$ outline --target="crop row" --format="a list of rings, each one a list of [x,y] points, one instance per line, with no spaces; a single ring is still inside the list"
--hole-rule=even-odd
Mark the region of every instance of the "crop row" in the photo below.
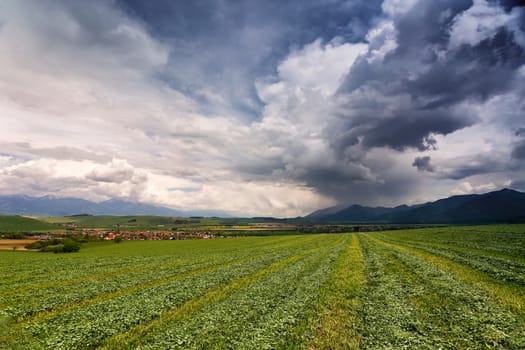
[[[442,247],[425,244],[403,243],[403,245],[420,249],[439,256],[443,257],[484,272],[496,279],[499,280],[525,286],[525,262],[521,262],[517,261],[489,255],[474,251],[449,247]]]
[[[38,319],[28,322],[24,327],[31,339],[31,343],[23,345],[34,349],[43,348],[67,349],[78,348],[84,345],[89,346],[95,344],[103,338],[124,330],[129,327],[157,316],[166,311],[171,307],[202,294],[208,289],[226,282],[231,279],[253,271],[268,263],[269,257],[257,258],[247,264],[240,262],[233,266],[226,266],[222,268],[191,276],[149,288],[143,289],[135,293],[122,295],[99,303],[89,304],[83,307],[62,312],[53,317],[44,320]]]
[[[362,311],[364,319],[363,348],[434,348],[451,349],[464,348],[475,349],[498,348],[518,349],[525,346],[525,340],[522,336],[524,330],[522,321],[500,305],[483,290],[476,288],[457,279],[453,275],[418,257],[368,236],[361,236],[366,265],[368,288],[364,296],[364,306]]]
[[[16,263],[8,278],[0,287],[0,348],[5,349],[256,349],[435,349],[525,349],[524,259],[519,254],[524,238],[525,226],[513,225],[494,227],[434,228],[430,229],[365,233],[243,238],[188,242],[127,242],[88,247],[80,253],[68,256],[5,251],[0,265],[4,270],[10,258]],[[32,266],[36,266],[36,279],[30,281]]]
[[[9,330],[0,340],[9,348],[53,349],[91,348],[100,344],[105,340],[140,325],[149,323],[181,305],[203,297],[211,290],[221,290],[235,281],[262,271],[275,264],[294,256],[307,256],[321,249],[330,241],[334,245],[336,236],[304,240],[300,242],[283,241],[284,244],[265,245],[265,249],[256,246],[250,250],[245,251],[237,250],[220,259],[214,258],[203,260],[202,256],[192,263],[169,268],[159,271],[155,269],[141,270],[137,273],[121,276],[126,278],[120,281],[114,277],[90,280],[93,285],[69,285],[70,289],[59,289],[64,286],[44,288],[39,296],[45,299],[45,293],[53,294],[61,290],[63,303],[57,304],[60,298],[49,297],[46,305],[40,298],[26,299],[13,299],[13,307],[6,310],[11,323]],[[28,316],[23,320],[15,321],[21,314]],[[140,258],[133,264],[140,267]]]
[[[162,243],[166,246],[173,245],[173,250],[164,252],[158,255],[149,255],[139,254],[131,256],[103,256],[99,254],[84,256],[82,260],[75,256],[65,256],[58,259],[53,255],[45,254],[33,255],[31,260],[24,259],[23,255],[16,255],[8,260],[0,261],[0,269],[4,272],[0,285],[0,295],[27,290],[29,291],[59,285],[65,285],[81,281],[97,279],[101,277],[122,274],[126,274],[132,270],[141,269],[155,269],[174,262],[174,260],[198,260],[242,254],[255,250],[262,252],[270,251],[277,247],[281,249],[288,247],[293,247],[293,240],[289,238],[278,238],[270,240],[259,240],[253,239],[249,240],[250,245],[236,243],[244,240],[235,240],[231,245],[230,249],[219,248],[212,246],[208,250],[198,249],[190,246],[188,250],[174,242],[154,242]],[[140,256],[141,264],[138,268],[136,264],[136,255]],[[132,243],[153,243],[151,242],[129,242],[126,247]],[[156,249],[152,249],[151,254],[155,254]]]
[[[308,349],[358,349],[361,343],[362,319],[360,310],[362,305],[362,296],[366,283],[364,272],[364,260],[358,237],[354,233],[345,250],[336,261],[332,270],[320,292],[319,305],[315,311],[314,322],[310,322],[314,336],[309,343],[305,344]]]
[[[265,275],[252,284],[243,289],[238,290],[220,302],[208,305],[191,318],[175,319],[153,334],[142,339],[143,345],[138,348],[143,349],[261,349],[298,348],[309,335],[305,333],[308,312],[316,302],[320,290],[333,264],[344,247],[344,243],[333,249],[326,249],[313,253],[286,266],[277,273]]]
[[[510,259],[517,258],[522,260],[525,256],[525,225],[492,225],[486,226],[445,227],[427,229],[392,231],[384,234],[390,238],[403,242],[408,242],[421,243],[435,245],[446,245],[478,250],[483,254],[506,257]]]

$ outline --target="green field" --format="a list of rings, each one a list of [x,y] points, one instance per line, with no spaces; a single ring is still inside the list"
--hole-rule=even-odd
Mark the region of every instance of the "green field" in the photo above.
[[[80,252],[69,254],[49,254],[33,252],[0,251],[0,348],[7,349],[525,349],[525,225],[494,225],[490,226],[420,229],[367,233],[256,237],[184,241],[130,241],[119,244],[99,242],[85,244]]]
[[[60,227],[52,223],[44,222],[44,221],[32,218],[19,216],[10,216],[0,215],[0,232],[19,232],[48,231],[59,230]]]
[[[174,226],[181,227],[203,225],[209,223],[215,223],[219,221],[219,219],[210,219],[206,218],[200,219],[180,218],[174,217],[152,216],[143,215],[135,216],[103,216],[80,215],[76,216],[58,217],[45,218],[41,219],[49,223],[63,224],[66,223],[74,223],[80,227],[89,228],[113,228],[117,226],[128,229],[168,229]]]
[[[56,217],[40,218],[41,222],[45,224],[74,224],[80,228],[88,228],[119,229],[132,231],[141,230],[170,230],[201,231],[218,230],[222,231],[231,229],[236,230],[249,230],[259,227],[253,222],[264,223],[264,219],[261,221],[251,218],[216,218],[200,217],[196,218],[156,216],[148,215],[131,215],[126,216],[104,215],[75,215],[77,216]],[[274,227],[278,230],[284,225],[288,230],[295,229],[296,225],[292,224],[277,224],[273,223]]]

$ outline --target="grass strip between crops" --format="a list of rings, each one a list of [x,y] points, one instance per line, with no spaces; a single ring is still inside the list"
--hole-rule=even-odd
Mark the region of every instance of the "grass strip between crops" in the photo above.
[[[375,237],[371,239],[384,245],[403,252],[412,254],[421,258],[433,264],[442,270],[453,273],[458,279],[476,288],[483,290],[489,294],[497,303],[522,319],[525,319],[525,289],[496,279],[483,272],[455,262],[451,260],[428,252],[421,248],[410,247],[400,244],[394,244]]]
[[[500,258],[510,260],[510,261],[525,262],[525,257],[513,254],[501,252],[484,248],[484,249],[476,247],[466,246],[462,246],[455,244],[445,243],[441,243],[429,241],[415,240],[404,240],[394,239],[390,237],[386,238],[382,236],[381,239],[389,242],[402,244],[421,245],[425,245],[440,248],[448,249],[460,252],[464,252],[473,253],[482,257],[484,256],[488,256]]]
[[[49,318],[61,313],[84,307],[91,304],[99,303],[125,295],[134,293],[138,291],[179,280],[185,278],[201,274],[227,266],[253,259],[262,255],[251,255],[253,256],[243,257],[204,267],[178,274],[158,279],[153,280],[149,282],[124,288],[110,293],[106,293],[74,303],[65,305],[61,307],[35,314],[29,319],[18,323],[22,324],[29,321],[34,322]]]
[[[463,281],[434,263],[408,251],[403,250],[367,235],[362,235],[363,252],[367,261],[367,275],[369,288],[363,297],[364,331],[362,344],[364,348],[403,348],[428,349],[432,348],[469,349],[522,349],[525,344],[520,336],[523,330],[523,325],[518,318],[493,300],[490,294]]]
[[[169,263],[163,262],[145,265],[139,266],[141,267],[134,266],[130,268],[128,267],[100,273],[72,278],[46,282],[45,283],[35,284],[23,287],[18,287],[10,290],[0,291],[0,296],[7,296],[17,294],[17,295],[41,289],[72,285],[78,283],[103,279],[126,274],[130,272],[136,272],[150,270],[154,270],[160,268],[166,268],[179,266],[190,262],[195,259],[184,258],[186,259],[178,259],[175,261]],[[276,243],[265,244],[270,247]],[[266,251],[270,248],[265,247]]]
[[[358,311],[362,302],[360,298],[366,284],[366,280],[364,272],[364,260],[357,234],[352,234],[351,242],[336,263],[334,270],[326,283],[326,288],[322,297],[322,304],[318,311],[321,318],[315,333],[315,338],[308,344],[308,349],[360,349],[362,321]]]
[[[47,281],[43,283],[33,283],[27,286],[21,286],[14,289],[0,290],[0,296],[5,296],[24,293],[45,288],[49,288],[61,286],[65,286],[77,283],[82,282],[116,276],[125,274],[129,272],[134,272],[152,269],[152,270],[160,267],[164,268],[173,265],[179,265],[190,261],[189,259],[179,260],[169,263],[163,262],[144,265],[140,267],[125,268],[112,270],[97,274],[90,274],[85,276],[81,276],[73,278],[69,278],[66,276],[62,279],[51,281]],[[268,250],[276,246],[282,247],[290,245],[293,245],[294,236],[287,236],[278,241],[273,241],[261,244],[262,243],[257,244],[258,250]],[[52,276],[56,276],[56,271],[39,274],[39,277]],[[34,280],[35,276],[34,272],[32,272],[24,277],[30,282]]]
[[[267,267],[233,281],[229,284],[209,291],[204,295],[198,298],[189,301],[161,315],[157,318],[147,323],[140,324],[124,333],[105,339],[99,349],[111,350],[126,349],[132,348],[150,333],[158,331],[164,324],[177,319],[183,320],[188,318],[204,307],[209,304],[218,302],[226,298],[234,292],[244,288],[254,283],[263,276],[273,273],[285,267],[290,264],[326,247],[319,247],[304,251],[274,263]]]
[[[90,275],[75,278],[53,281],[40,284],[36,284],[24,287],[0,292],[0,296],[6,296],[14,294],[21,294],[41,289],[48,288],[72,285],[73,284],[83,282],[103,279],[126,274],[130,272],[136,272],[150,269],[152,270],[158,268],[174,267],[188,262],[188,259],[184,260],[179,259],[176,261],[168,264],[164,262],[155,264],[141,266],[121,269]]]
[[[305,348],[305,339],[310,339],[315,323],[318,319],[316,311],[319,294],[332,270],[335,263],[346,248],[350,237],[334,247],[314,253],[287,266],[278,272],[264,276],[245,288],[233,293],[227,298],[216,303],[207,305],[189,318],[184,320],[176,320],[164,325],[162,329],[142,340],[138,349],[145,350],[174,348],[187,349],[297,349]]]

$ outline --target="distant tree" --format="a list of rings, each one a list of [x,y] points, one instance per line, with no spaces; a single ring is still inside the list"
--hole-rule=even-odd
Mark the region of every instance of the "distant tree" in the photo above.
[[[75,252],[79,251],[81,247],[80,243],[70,238],[60,239],[54,238],[56,239],[45,240],[41,240],[25,245],[26,249],[39,249],[39,251],[44,252],[64,253]]]
[[[62,247],[62,252],[68,253],[69,252],[76,252],[80,250],[81,244],[75,241],[71,240],[64,240],[65,242],[63,246]]]
[[[27,238],[27,234],[24,232],[9,232],[2,234],[2,237],[8,239],[23,239]]]

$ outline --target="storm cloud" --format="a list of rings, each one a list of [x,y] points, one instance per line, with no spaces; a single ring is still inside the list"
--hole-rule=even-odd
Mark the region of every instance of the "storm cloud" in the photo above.
[[[344,151],[358,143],[364,148],[387,147],[400,151],[412,148],[421,151],[438,149],[440,145],[436,140],[436,135],[447,135],[482,122],[479,115],[462,107],[468,104],[482,104],[498,96],[514,92],[523,81],[523,77],[519,72],[525,61],[521,23],[522,11],[508,6],[506,11],[495,4],[482,1],[449,1],[427,2],[419,1],[405,13],[394,13],[374,30],[369,51],[355,62],[339,90],[339,94],[348,100],[331,135],[335,141],[331,141],[343,161],[349,157]],[[460,179],[497,170],[492,162],[481,162],[450,169],[444,177]],[[517,144],[512,153],[513,157],[521,157],[521,144]],[[417,168],[433,169],[420,158],[416,164]],[[479,28],[475,33],[471,32],[476,24]]]
[[[521,160],[525,160],[525,140],[522,140],[515,145],[512,151],[512,157]]]
[[[475,192],[509,186],[524,190],[525,176],[525,8],[520,0],[395,0],[353,1],[333,0],[239,1],[97,0],[93,1],[7,0],[0,4],[0,193],[69,196],[100,200],[122,198],[187,210],[222,210],[234,215],[296,216],[340,202],[383,206],[427,201],[453,194]]]
[[[431,157],[429,156],[426,156],[422,157],[416,157],[412,165],[416,167],[419,171],[423,171],[434,172],[435,170],[434,166],[431,163]]]
[[[367,147],[390,147],[400,151],[409,147],[425,150],[436,146],[428,139],[437,134],[446,135],[476,123],[477,116],[457,110],[462,103],[474,101],[481,104],[490,98],[513,90],[520,81],[517,71],[525,60],[525,51],[517,42],[516,26],[511,25],[513,16],[505,14],[497,5],[490,5],[483,2],[455,1],[417,2],[405,13],[396,13],[377,29],[381,31],[378,40],[379,49],[371,50],[355,62],[338,92],[349,100],[346,110],[342,114],[339,132],[351,135],[350,140],[355,141],[360,135],[362,144]],[[480,37],[472,38],[464,32],[476,23],[469,23],[490,14],[476,15],[475,6],[486,6],[494,15],[508,16],[509,19],[488,23],[486,33],[476,33]],[[359,109],[353,109],[355,104],[359,104]],[[470,11],[475,13],[467,16]]]

